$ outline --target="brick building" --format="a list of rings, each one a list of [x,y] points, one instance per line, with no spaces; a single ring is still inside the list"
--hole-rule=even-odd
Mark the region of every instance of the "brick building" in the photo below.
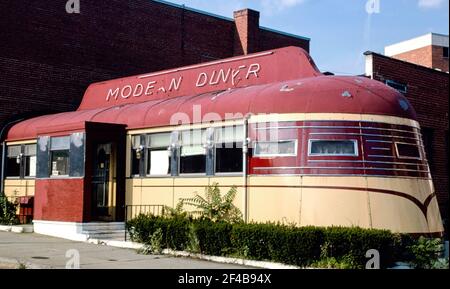
[[[449,182],[448,178],[449,168],[448,164],[449,116],[449,100],[448,96],[449,86],[449,78],[448,69],[448,36],[433,34],[428,35],[395,45],[386,47],[386,54],[392,57],[371,52],[366,52],[366,76],[380,81],[401,91],[409,100],[416,110],[421,127],[427,155],[443,219],[448,219]]]
[[[39,0],[23,1],[0,1],[0,4],[0,93],[0,132],[6,123],[25,117],[40,114],[64,111],[71,111],[77,108],[88,85],[95,82],[171,68],[265,50],[288,46],[297,46],[309,51],[309,39],[265,28],[259,26],[259,12],[248,9],[234,12],[234,20],[163,1],[140,0],[134,1],[113,0],[109,1],[81,1],[80,14],[68,14],[65,8],[67,0]]]

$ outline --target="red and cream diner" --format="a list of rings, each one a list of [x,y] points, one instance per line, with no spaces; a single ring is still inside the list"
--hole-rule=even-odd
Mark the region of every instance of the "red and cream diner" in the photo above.
[[[58,226],[73,227],[97,221],[121,222],[132,217],[137,206],[175,206],[179,199],[203,193],[206,186],[216,183],[224,190],[232,186],[239,188],[236,203],[247,221],[275,221],[295,223],[301,226],[358,226],[366,228],[379,228],[414,234],[442,234],[443,229],[418,122],[413,108],[402,94],[379,82],[363,77],[324,76],[320,73],[307,53],[300,48],[289,47],[270,51],[89,85],[78,111],[43,116],[23,121],[13,126],[7,136],[7,177],[4,184],[7,195],[34,195],[34,222],[36,231],[56,235]]]

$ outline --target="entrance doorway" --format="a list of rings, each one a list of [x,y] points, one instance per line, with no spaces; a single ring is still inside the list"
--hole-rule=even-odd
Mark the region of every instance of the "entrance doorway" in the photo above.
[[[115,211],[114,200],[115,186],[114,177],[115,173],[114,169],[114,158],[113,143],[108,143],[106,144],[98,144],[96,148],[93,163],[92,188],[92,206],[93,218],[99,221],[113,221],[115,218]]]

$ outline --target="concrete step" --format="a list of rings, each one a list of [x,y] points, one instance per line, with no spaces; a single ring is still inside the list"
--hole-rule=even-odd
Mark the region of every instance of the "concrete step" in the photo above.
[[[82,224],[82,231],[85,232],[107,231],[121,230],[125,230],[125,223],[123,222],[116,222],[112,223],[86,223]]]
[[[82,234],[83,234],[89,239],[109,240],[113,239],[116,240],[123,240],[125,235],[125,230],[102,230],[100,231],[83,231]]]

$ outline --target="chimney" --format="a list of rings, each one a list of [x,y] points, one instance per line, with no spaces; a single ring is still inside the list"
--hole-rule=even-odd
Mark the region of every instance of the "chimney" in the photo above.
[[[244,55],[256,52],[258,51],[259,35],[259,21],[260,13],[257,11],[249,9],[244,9],[234,12],[235,27],[236,27],[234,44],[234,55]]]

